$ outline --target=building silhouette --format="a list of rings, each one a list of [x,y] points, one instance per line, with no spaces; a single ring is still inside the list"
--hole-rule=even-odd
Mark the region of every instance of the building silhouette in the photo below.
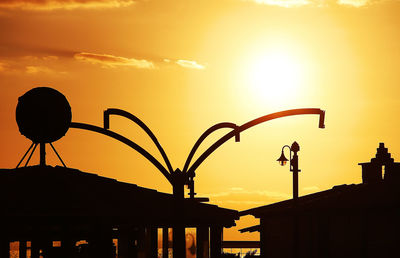
[[[223,227],[235,226],[235,221],[239,212],[187,199],[177,200],[173,195],[104,177],[70,168],[45,166],[31,166],[14,169],[0,169],[1,234],[0,239],[0,257],[9,257],[10,242],[19,241],[20,257],[26,257],[28,241],[30,245],[30,253],[33,258],[42,257],[71,258],[76,257],[111,258],[118,252],[118,257],[157,257],[158,247],[158,229],[163,229],[163,253],[168,255],[168,230],[177,227],[196,228],[196,247],[197,257],[219,257],[221,251]],[[178,242],[173,239],[172,249],[177,244],[184,245],[185,237]],[[78,248],[75,243],[84,240],[86,244]],[[58,241],[61,246],[53,247],[54,241]],[[113,239],[117,240],[118,250],[113,244]]]
[[[368,258],[379,257],[400,257],[400,164],[394,161],[384,144],[380,142],[376,156],[366,163],[359,163],[362,167],[362,184],[338,185],[329,190],[299,197],[297,204],[292,199],[240,212],[241,216],[252,215],[259,219],[261,224],[240,230],[243,232],[260,232],[261,256],[278,258],[295,257],[313,258],[334,257]]]

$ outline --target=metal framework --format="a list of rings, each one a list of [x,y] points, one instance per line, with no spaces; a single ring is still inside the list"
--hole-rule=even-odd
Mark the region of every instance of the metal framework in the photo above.
[[[187,158],[182,171],[178,169],[174,171],[167,155],[156,137],[150,129],[138,118],[132,114],[123,110],[114,108],[104,111],[104,128],[84,123],[71,122],[70,128],[74,128],[86,130],[99,133],[115,139],[127,145],[137,151],[154,165],[166,178],[170,182],[174,189],[174,194],[183,195],[183,189],[184,185],[188,185],[190,189],[190,198],[194,198],[194,183],[195,171],[202,163],[209,156],[218,148],[227,141],[234,137],[236,142],[240,142],[240,133],[256,125],[278,118],[297,115],[314,114],[319,116],[319,128],[324,128],[325,111],[315,108],[293,109],[269,114],[250,121],[240,126],[233,123],[227,122],[219,123],[211,127],[204,132],[195,143]],[[117,133],[110,130],[110,115],[116,115],[124,117],[132,121],[141,127],[151,139],[158,149],[164,160],[166,167],[160,163],[157,159],[139,145],[125,137]],[[225,128],[233,129],[220,138],[198,157],[190,167],[191,162],[197,150],[201,144],[209,135],[218,130]],[[175,191],[175,190],[182,188],[182,190]]]

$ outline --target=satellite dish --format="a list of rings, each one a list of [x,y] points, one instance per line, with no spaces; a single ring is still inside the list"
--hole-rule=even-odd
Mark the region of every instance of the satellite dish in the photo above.
[[[16,109],[16,119],[20,133],[28,138],[34,143],[51,143],[63,137],[69,129],[72,117],[71,108],[65,96],[58,91],[54,89],[46,87],[38,87],[30,90],[20,97],[19,97]]]

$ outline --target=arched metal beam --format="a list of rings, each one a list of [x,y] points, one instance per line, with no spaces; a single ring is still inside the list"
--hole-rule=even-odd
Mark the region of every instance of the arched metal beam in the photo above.
[[[100,127],[88,124],[83,123],[71,122],[70,127],[70,128],[74,128],[86,130],[95,132],[108,136],[117,140],[129,146],[138,152],[151,162],[153,165],[157,167],[162,174],[166,177],[169,182],[173,185],[172,179],[170,174],[166,168],[155,158],[149,153],[141,147],[132,141],[123,136],[119,134],[105,129]]]
[[[198,148],[205,139],[207,137],[212,133],[217,130],[224,128],[231,128],[235,130],[239,127],[236,124],[228,122],[223,122],[215,125],[211,127],[202,134],[196,142],[193,147],[187,158],[182,172],[186,173],[192,159],[194,155]],[[238,132],[235,138],[236,142],[240,141],[240,136]]]
[[[189,169],[187,173],[191,173],[195,171],[204,160],[219,147],[224,143],[236,135],[254,126],[264,122],[278,118],[289,116],[297,115],[310,114],[316,114],[320,116],[319,121],[319,128],[325,128],[324,123],[325,111],[315,108],[306,108],[304,109],[295,109],[278,112],[267,115],[250,121],[238,127],[237,129],[233,130],[222,137],[206,150],[193,164]]]
[[[109,116],[112,115],[117,115],[122,116],[129,119],[141,127],[147,134],[151,139],[158,149],[163,158],[165,163],[167,166],[170,173],[172,173],[173,169],[169,160],[166,153],[165,152],[158,140],[153,133],[139,118],[132,114],[126,111],[119,109],[113,108],[111,108],[104,111],[104,129],[109,129],[110,125],[109,124]]]

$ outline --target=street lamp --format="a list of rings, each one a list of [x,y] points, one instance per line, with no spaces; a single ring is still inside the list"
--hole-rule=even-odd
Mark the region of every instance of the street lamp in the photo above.
[[[295,140],[291,146],[285,145],[282,148],[281,156],[277,160],[282,167],[287,163],[288,159],[284,156],[284,150],[286,147],[289,148],[290,154],[290,171],[293,172],[293,206],[294,210],[293,223],[293,258],[299,257],[299,223],[297,211],[298,191],[298,172],[301,172],[298,168],[298,157],[297,153],[300,149],[299,145]],[[291,155],[293,151],[293,156]]]
[[[284,154],[284,150],[286,147],[289,148],[290,154],[290,171],[293,172],[293,199],[296,201],[298,198],[298,174],[301,170],[298,169],[298,157],[297,153],[300,149],[299,145],[295,140],[291,146],[287,145],[283,145],[281,155],[277,160],[281,166],[283,166],[287,163],[288,159],[286,158]],[[292,153],[293,151],[293,155],[292,157]]]

